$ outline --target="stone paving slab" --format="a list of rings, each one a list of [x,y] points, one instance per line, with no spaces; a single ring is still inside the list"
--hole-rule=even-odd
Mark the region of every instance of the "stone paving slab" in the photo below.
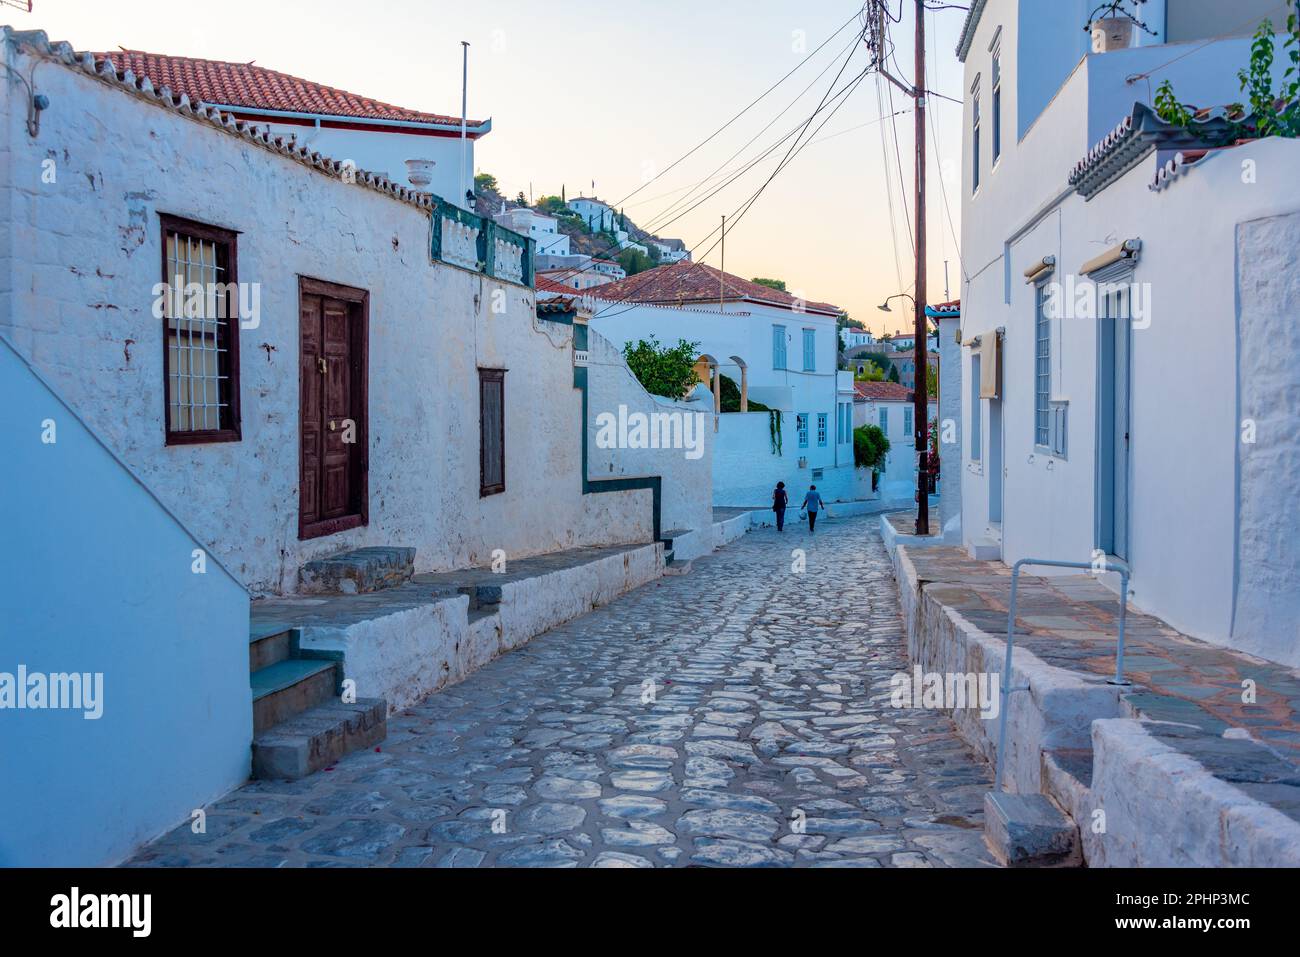
[[[891,707],[889,678],[908,669],[897,591],[875,518],[842,520],[811,536],[805,530],[756,530],[723,550],[695,561],[690,574],[656,580],[497,659],[458,684],[389,719],[387,742],[298,782],[252,782],[209,807],[205,835],[183,825],[135,855],[131,866],[665,867],[676,866],[922,867],[995,865],[982,839],[983,805],[992,770],[963,743],[942,711]]]
[[[1186,636],[1157,618],[1129,609],[1127,616],[1125,674],[1135,685],[1123,698],[1130,712],[1150,722],[1149,733],[1200,762],[1212,774],[1300,822],[1300,672]],[[1114,674],[1118,608],[1117,595],[1091,576],[1037,576],[1021,573],[1017,599],[1016,644],[1050,665],[1083,674],[1109,676]],[[1011,570],[1001,562],[975,562],[957,547],[909,548],[908,555],[928,593],[992,636],[1006,636]],[[1253,682],[1254,700],[1242,695],[1247,681]]]

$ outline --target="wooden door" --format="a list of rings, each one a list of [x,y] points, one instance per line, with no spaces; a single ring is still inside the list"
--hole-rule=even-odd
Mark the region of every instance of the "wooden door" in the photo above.
[[[313,538],[365,524],[367,491],[366,333],[368,324],[368,295],[363,291],[302,278],[300,286],[300,538]]]

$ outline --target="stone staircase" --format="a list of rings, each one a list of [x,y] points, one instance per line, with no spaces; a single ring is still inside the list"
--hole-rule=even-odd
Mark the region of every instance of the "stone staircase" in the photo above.
[[[387,702],[382,698],[344,699],[342,658],[305,651],[300,646],[298,628],[267,624],[250,628],[249,662],[253,712],[252,772],[254,778],[297,779],[332,765],[349,752],[376,745],[386,738]],[[409,581],[413,573],[414,548],[379,547],[359,549],[306,563],[300,573],[304,593],[365,595]]]
[[[296,629],[266,633],[250,632],[249,657],[253,712],[252,774],[254,778],[297,779],[329,766],[348,753],[377,744],[386,738],[387,703],[382,699],[358,699],[346,703],[341,696],[341,665],[335,659],[304,657],[299,650]]]

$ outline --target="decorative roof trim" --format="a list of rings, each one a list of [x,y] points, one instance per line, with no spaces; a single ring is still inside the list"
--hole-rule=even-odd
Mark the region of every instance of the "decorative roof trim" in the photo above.
[[[167,86],[155,90],[149,77],[138,77],[129,69],[119,73],[113,63],[106,59],[97,63],[93,53],[75,50],[67,41],[50,41],[44,30],[24,31],[0,25],[0,39],[13,44],[27,54],[56,62],[168,111],[201,123],[298,162],[311,169],[344,182],[344,174],[354,178],[353,185],[369,189],[428,213],[440,201],[431,194],[418,192],[374,173],[358,169],[280,136],[273,135],[260,124],[245,121],[202,102],[191,102],[186,94],[175,96]]]
[[[1194,128],[1190,129],[1170,124],[1161,119],[1145,104],[1135,102],[1132,114],[1127,116],[1080,160],[1070,172],[1067,182],[1080,194],[1089,199],[1118,179],[1156,150],[1204,150],[1223,145],[1231,134],[1231,124],[1223,110],[1217,110],[1194,122]]]
[[[964,62],[968,54],[986,4],[986,0],[973,0],[963,25],[956,50],[956,54],[959,61]]]

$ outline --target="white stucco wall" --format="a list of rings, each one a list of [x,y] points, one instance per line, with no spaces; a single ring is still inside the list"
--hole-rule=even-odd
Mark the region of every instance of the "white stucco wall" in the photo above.
[[[1216,154],[1158,193],[1149,189],[1158,161],[1153,155],[1089,201],[1067,190],[1066,175],[1092,143],[1092,133],[1108,131],[1146,95],[1145,84],[1127,85],[1122,77],[1181,52],[1179,45],[1087,56],[1018,143],[1013,138],[1016,84],[1004,83],[1004,153],[996,169],[985,166],[980,191],[970,196],[970,141],[967,129],[962,248],[969,276],[962,293],[963,338],[1006,327],[1002,407],[1003,514],[1000,530],[1003,562],[1032,557],[1087,561],[1097,541],[1097,322],[1080,317],[1051,320],[1052,398],[1069,400],[1068,457],[1048,455],[1033,444],[1034,288],[1023,283],[1023,270],[1045,255],[1057,257],[1055,280],[1065,282],[1084,262],[1125,239],[1140,238],[1144,246],[1133,279],[1150,292],[1150,325],[1133,329],[1128,557],[1134,604],[1197,638],[1243,646],[1293,664],[1299,651],[1294,633],[1277,638],[1233,636],[1234,580],[1245,580],[1257,555],[1248,543],[1238,559],[1237,508],[1257,492],[1237,482],[1239,434],[1235,384],[1258,374],[1250,365],[1237,367],[1238,281],[1238,224],[1295,210],[1292,176],[1300,161],[1295,142],[1265,141]],[[962,356],[962,526],[966,542],[989,536],[991,402],[979,401],[984,455],[980,464],[970,459],[970,349]],[[1246,47],[1236,40],[1217,44],[1210,60],[1197,53],[1180,62],[1174,81],[1181,97],[1203,103],[1237,99],[1235,67]],[[1291,371],[1300,355],[1290,339],[1270,328],[1276,345],[1252,351]],[[968,84],[976,69],[986,70],[986,47],[996,20],[986,13],[966,64]],[[1003,21],[1003,69],[1015,76],[1006,32],[1017,28],[1011,17]],[[1267,395],[1285,407],[1288,393],[1274,384]],[[984,99],[984,159],[988,163],[988,101]],[[1254,162],[1254,181],[1242,177],[1246,161]],[[1285,469],[1268,470],[1274,483]]]
[[[1300,341],[1300,279],[1295,260],[1300,244],[1300,211],[1246,222],[1237,227],[1238,295],[1240,306],[1237,361],[1239,441],[1237,445],[1237,472],[1240,491],[1236,548],[1238,575],[1232,644],[1261,656],[1300,667],[1300,539],[1296,533],[1297,502],[1300,498]]]
[[[661,531],[704,528],[712,525],[712,492],[715,437],[712,404],[697,401],[677,402],[649,395],[630,371],[618,348],[598,333],[588,329],[588,477],[593,480],[652,475],[661,475]],[[675,416],[682,429],[683,448],[601,448],[597,440],[599,417],[605,412],[618,419],[622,405],[629,415],[663,413]],[[686,448],[687,427],[693,448]]]
[[[485,563],[497,547],[516,557],[573,546],[649,541],[651,527],[650,492],[633,491],[583,497],[580,484],[581,405],[572,381],[571,331],[542,330],[530,290],[429,261],[429,218],[422,210],[360,185],[350,184],[73,69],[52,63],[42,69],[42,89],[51,99],[38,140],[27,136],[17,87],[4,88],[5,224],[0,331],[54,384],[92,428],[253,592],[291,591],[303,561],[349,548],[380,544],[416,546],[418,571]],[[239,279],[261,285],[261,324],[241,332],[242,442],[166,447],[163,432],[162,322],[152,317],[152,289],[161,280],[160,211],[239,231]],[[308,541],[298,541],[298,280],[303,275],[369,290],[369,526]],[[506,492],[479,498],[478,367],[506,367]],[[42,160],[55,159],[57,182],[42,182]]]
[[[0,853],[0,867],[84,867],[116,864],[136,847],[188,819],[192,812],[245,781],[249,770],[252,714],[248,675],[248,595],[215,559],[196,567],[195,551],[203,546],[108,451],[5,342],[0,342],[0,439],[5,450],[5,493],[0,500],[6,547],[0,550],[0,672],[102,674],[97,718],[88,721],[83,710],[0,710]]]

